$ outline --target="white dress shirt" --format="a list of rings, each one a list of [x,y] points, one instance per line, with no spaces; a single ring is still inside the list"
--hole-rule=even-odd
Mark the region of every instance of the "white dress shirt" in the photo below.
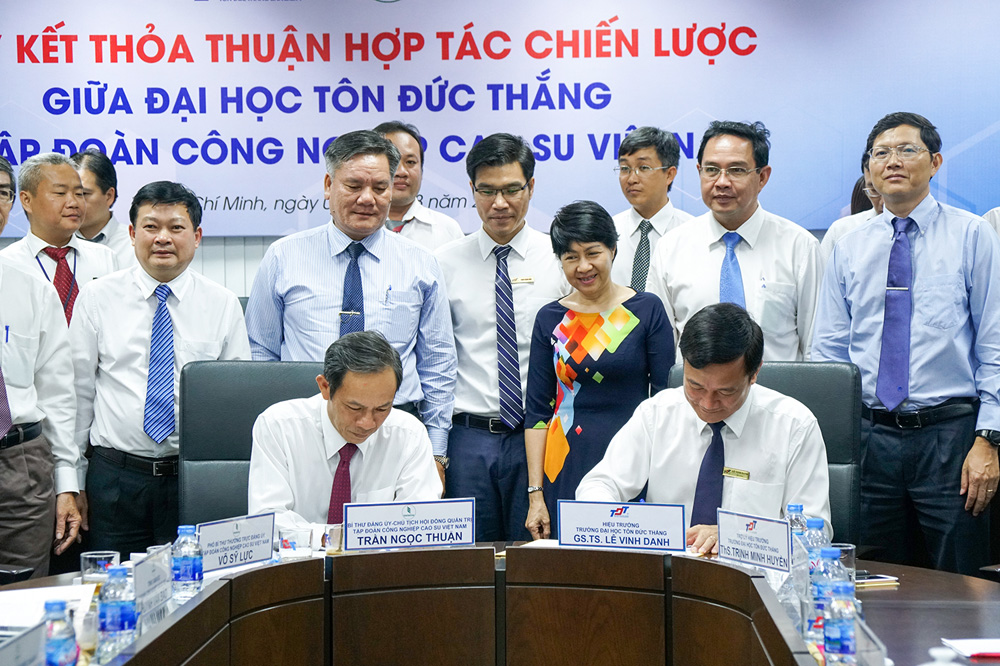
[[[423,206],[416,198],[403,216],[402,221],[387,220],[385,224],[390,231],[401,224],[405,224],[398,234],[415,242],[433,252],[438,248],[453,240],[460,239],[465,235],[457,221],[451,217]]]
[[[836,244],[843,236],[859,227],[865,222],[873,218],[878,215],[877,211],[873,208],[848,216],[839,219],[833,222],[824,235],[821,242],[821,248],[824,262],[828,262]]]
[[[497,243],[481,228],[476,232],[442,247],[436,253],[447,287],[458,358],[458,369],[455,393],[455,413],[467,413],[490,417],[499,417],[499,392],[495,285],[496,259],[493,250]],[[571,290],[564,276],[560,263],[553,252],[549,236],[525,225],[509,243],[512,248],[507,260],[513,294],[522,396],[526,394],[531,338],[536,314],[541,307],[568,294]]]
[[[64,315],[55,291],[42,280],[0,260],[0,336],[0,361],[13,423],[28,424],[41,421],[43,433],[51,446],[55,465],[55,493],[79,491],[76,469],[79,453],[73,441],[73,431],[76,407],[71,377],[72,365],[68,334]]]
[[[756,384],[751,387],[745,403],[725,421],[722,433],[725,450],[725,466],[749,474],[749,480],[726,475],[723,481],[722,508],[766,517],[781,518],[788,502],[801,503],[807,516],[824,518],[830,533],[829,479],[826,451],[820,428],[813,414],[797,400]],[[684,504],[686,521],[690,519],[701,463],[713,437],[711,427],[699,418],[686,399],[683,387],[663,391],[641,403],[632,417],[612,439],[604,457],[582,480],[576,491],[576,500],[621,502],[636,496],[648,480],[647,503]]]
[[[984,213],[983,217],[996,232],[1000,235],[1000,207],[996,207]]]
[[[91,281],[118,270],[118,264],[115,255],[109,248],[85,240],[74,235],[66,245],[74,250],[69,252],[66,257],[69,267],[73,273],[81,290]],[[58,263],[47,255],[43,250],[51,245],[28,231],[24,237],[0,251],[0,256],[19,268],[52,283]]]
[[[613,217],[618,236],[617,254],[612,266],[611,276],[614,282],[626,286],[631,286],[632,272],[635,254],[641,238],[640,224],[644,218],[632,207]],[[692,219],[692,215],[674,207],[670,200],[649,220],[653,228],[649,231],[650,257],[659,241],[667,232]]]
[[[152,321],[159,302],[154,291],[159,284],[138,265],[87,285],[77,298],[70,330],[77,397],[76,442],[82,452],[88,443],[146,457],[163,457],[178,454],[178,435],[176,431],[157,445],[144,431],[143,425],[148,376]],[[168,284],[172,292],[166,302],[172,320],[174,355],[174,397],[176,410],[181,369],[189,362],[208,360],[250,360],[250,352],[242,310],[235,293],[191,270],[187,270]],[[81,456],[81,485],[85,477],[86,464]]]
[[[764,331],[764,361],[808,361],[818,291],[823,272],[819,243],[811,233],[795,223],[767,212],[760,206],[737,231],[744,238],[735,249],[742,276],[747,310]],[[719,302],[720,271],[727,250],[722,237],[728,231],[708,212],[669,232],[658,245],[651,263],[647,289],[662,299],[678,345],[686,321],[705,306]]]
[[[76,237],[106,247],[114,253],[118,269],[131,267],[137,264],[137,260],[134,247],[128,229],[129,225],[118,222],[113,214],[103,229],[91,239],[86,239],[77,231]]]
[[[321,528],[326,524],[335,473],[340,461],[340,451],[346,442],[333,426],[327,411],[328,403],[319,395],[309,398],[289,400],[272,405],[257,418],[253,428],[253,442],[249,473],[248,502],[250,515],[275,511],[275,528]],[[351,476],[351,501],[363,503],[423,501],[440,499],[442,488],[432,455],[430,442],[425,428],[414,416],[394,408],[378,430],[359,445],[349,464]]]

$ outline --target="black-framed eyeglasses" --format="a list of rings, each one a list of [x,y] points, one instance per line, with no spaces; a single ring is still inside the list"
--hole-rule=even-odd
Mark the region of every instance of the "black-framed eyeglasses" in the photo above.
[[[506,199],[513,199],[519,197],[524,190],[529,186],[527,181],[522,186],[512,185],[501,188],[482,188],[474,187],[474,193],[484,198],[490,199],[494,198],[499,194]]]

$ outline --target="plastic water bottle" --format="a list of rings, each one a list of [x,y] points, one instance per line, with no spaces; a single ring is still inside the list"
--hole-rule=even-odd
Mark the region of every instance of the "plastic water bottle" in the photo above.
[[[834,584],[843,581],[849,581],[849,575],[846,569],[840,563],[840,549],[827,547],[822,549],[819,563],[811,576],[812,596],[813,600],[812,609],[809,616],[809,625],[805,639],[819,645],[824,644],[824,625],[826,605],[832,597]]]
[[[847,581],[839,581],[833,584],[832,596],[826,603],[824,619],[824,652],[826,665],[841,664],[854,666],[858,663],[856,657],[855,622],[856,616],[854,594],[854,584]]]
[[[172,593],[173,599],[179,604],[186,602],[201,591],[203,583],[203,559],[201,546],[195,533],[195,525],[180,525],[178,529],[178,535],[172,547],[172,570],[173,574]]]
[[[99,642],[97,650],[97,659],[99,664],[108,664],[126,647],[134,640],[137,620],[134,586],[127,574],[127,569],[122,565],[107,568],[108,578],[102,587],[98,606],[99,626]]]
[[[46,657],[46,666],[72,666],[77,664],[79,651],[72,624],[68,621],[66,609],[66,602],[62,600],[51,600],[44,603],[46,630],[46,641],[45,645]]]
[[[803,505],[789,503],[786,508],[786,519],[789,524],[791,533],[800,539],[802,539],[807,528],[807,521],[803,511]]]

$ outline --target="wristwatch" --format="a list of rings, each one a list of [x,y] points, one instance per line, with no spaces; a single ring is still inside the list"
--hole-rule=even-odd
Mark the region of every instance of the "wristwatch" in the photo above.
[[[446,456],[442,455],[434,455],[433,457],[436,462],[441,465],[444,470],[447,470],[450,464],[450,458]]]
[[[1000,431],[985,429],[975,431],[976,437],[981,437],[991,444],[994,448],[1000,448]]]
[[[527,491],[529,495],[535,492],[538,492],[543,490],[544,489],[540,486],[528,486]]]

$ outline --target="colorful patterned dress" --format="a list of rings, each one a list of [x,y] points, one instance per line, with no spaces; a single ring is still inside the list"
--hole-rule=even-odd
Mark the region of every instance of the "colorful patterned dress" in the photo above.
[[[675,357],[673,335],[660,298],[650,293],[638,293],[613,309],[600,313],[579,313],[568,309],[557,301],[542,307],[536,317],[532,340],[526,400],[525,427],[547,428],[543,489],[555,537],[557,527],[557,499],[574,499],[576,488],[584,475],[602,458],[611,439],[632,415],[640,402],[666,386],[668,374]]]

